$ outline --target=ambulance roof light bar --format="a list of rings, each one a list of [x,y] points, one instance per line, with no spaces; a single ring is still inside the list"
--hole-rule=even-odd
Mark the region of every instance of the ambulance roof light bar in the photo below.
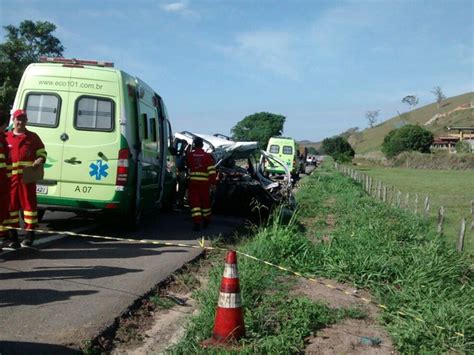
[[[44,56],[40,57],[40,62],[58,63],[63,64],[82,65],[86,65],[104,67],[114,67],[114,63],[112,62],[98,61],[87,60],[83,60],[72,58],[72,59],[57,57],[47,57]]]

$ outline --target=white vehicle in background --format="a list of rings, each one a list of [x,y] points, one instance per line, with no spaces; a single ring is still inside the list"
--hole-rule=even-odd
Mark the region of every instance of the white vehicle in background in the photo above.
[[[253,214],[257,208],[259,214],[270,212],[272,207],[283,204],[292,210],[296,207],[292,189],[292,181],[290,172],[284,163],[265,151],[258,149],[258,142],[234,141],[225,135],[219,134],[210,135],[193,133],[186,131],[174,133],[174,143],[178,156],[183,155],[192,144],[195,137],[202,137],[204,144],[203,149],[214,156],[218,178],[218,183],[214,197],[213,210],[217,213],[242,214]],[[284,178],[276,180],[264,175],[265,160],[271,160],[273,164],[281,165],[285,171]]]

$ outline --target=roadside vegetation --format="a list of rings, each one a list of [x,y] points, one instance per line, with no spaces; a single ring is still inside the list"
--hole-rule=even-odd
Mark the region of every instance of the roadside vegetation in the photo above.
[[[366,195],[359,186],[333,169],[329,161],[314,174],[303,180],[297,196],[300,205],[298,214],[288,225],[280,226],[278,217],[256,230],[253,236],[244,237],[234,248],[259,258],[281,265],[306,275],[324,277],[349,283],[369,291],[374,301],[385,306],[387,310],[381,310],[381,323],[389,330],[398,351],[408,353],[458,351],[468,353],[474,351],[474,283],[472,266],[467,255],[460,255],[441,237],[432,232],[427,221],[404,210],[392,208]],[[298,353],[305,348],[305,337],[328,325],[349,317],[364,317],[363,313],[353,309],[332,309],[299,296],[288,296],[295,278],[267,265],[240,256],[238,263],[247,337],[241,341],[238,353]],[[189,353],[204,352],[200,345],[202,341],[211,337],[223,265],[222,261],[211,270],[208,288],[195,293],[200,306],[200,313],[192,319],[185,338],[169,351],[173,353]],[[213,349],[204,351],[214,353],[233,352],[227,349]]]
[[[322,141],[321,148],[321,153],[331,156],[334,160],[343,163],[351,161],[355,154],[355,152],[351,146],[346,139],[340,136],[335,136],[337,137],[327,138]]]
[[[474,154],[470,153],[462,153],[452,154],[445,151],[437,151],[430,154],[425,154],[417,152],[404,152],[389,160],[381,157],[376,157],[370,158],[357,156],[353,159],[353,163],[359,166],[366,167],[394,167],[420,169],[445,170],[461,170],[474,169]]]
[[[408,210],[414,212],[414,203],[415,193],[419,194],[419,212],[423,207],[423,200],[427,194],[430,199],[430,213],[427,220],[430,230],[435,231],[437,224],[437,213],[440,207],[444,206],[445,214],[443,226],[443,233],[449,248],[454,249],[461,227],[461,221],[464,217],[467,222],[465,241],[465,250],[474,255],[474,230],[469,228],[472,218],[470,208],[471,202],[474,198],[474,170],[467,170],[463,171],[396,168],[386,168],[373,166],[367,167],[358,166],[357,170],[361,171],[370,176],[375,180],[381,180],[384,184],[393,186],[395,191],[401,190],[403,200],[408,192],[410,196]]]
[[[405,151],[417,151],[423,153],[430,153],[430,147],[434,141],[433,133],[417,125],[406,125],[402,127],[392,130],[384,137],[384,141],[382,145],[382,151],[386,156],[388,158],[392,158]]]

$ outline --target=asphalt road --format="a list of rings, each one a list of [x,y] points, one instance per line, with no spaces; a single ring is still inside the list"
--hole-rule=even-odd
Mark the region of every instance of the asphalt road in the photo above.
[[[24,248],[19,251],[0,254],[0,354],[60,354],[73,353],[110,324],[135,301],[184,264],[200,255],[200,249],[173,246],[167,247],[147,244],[66,237],[46,244],[36,245],[37,249]],[[243,223],[242,219],[231,217],[216,216],[210,227],[202,232],[192,232],[189,212],[175,212],[148,217],[136,233],[124,233],[117,224],[100,225],[88,232],[108,236],[140,238],[197,245],[200,238],[231,234],[237,226]],[[85,229],[94,222],[71,217],[61,218],[47,214],[43,227],[59,230],[71,230],[68,226]]]

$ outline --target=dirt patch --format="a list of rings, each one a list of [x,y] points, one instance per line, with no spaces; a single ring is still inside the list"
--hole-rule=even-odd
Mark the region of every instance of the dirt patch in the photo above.
[[[316,334],[318,335],[308,338],[309,344],[305,350],[305,354],[321,354],[325,355],[340,354],[362,354],[377,355],[396,354],[390,340],[383,329],[377,327],[372,321],[348,319],[343,322],[324,329]],[[374,345],[380,341],[382,342],[378,345]]]
[[[190,317],[198,311],[196,301],[192,296],[194,290],[206,287],[209,270],[213,265],[214,258],[203,257],[188,264],[173,274],[164,282],[159,285],[119,318],[115,329],[107,331],[96,339],[89,350],[105,353],[116,354],[159,354],[164,353],[166,349],[177,343],[185,333],[185,329]]]
[[[306,339],[308,345],[305,350],[305,354],[396,354],[392,342],[387,332],[381,326],[376,323],[379,309],[375,305],[365,302],[361,298],[371,299],[370,293],[360,290],[345,284],[322,278],[318,278],[318,282],[303,279],[299,281],[291,293],[298,295],[304,295],[314,301],[322,302],[333,308],[358,308],[363,310],[367,313],[367,317],[363,319],[347,319],[342,322],[321,330]]]
[[[326,200],[324,204],[324,207],[333,207],[335,205],[336,201],[336,199],[334,198],[330,198]]]
[[[183,295],[181,294],[173,295],[173,297],[179,297],[184,303],[167,310],[161,309],[153,313],[151,317],[148,317],[147,321],[140,325],[145,329],[141,329],[142,335],[139,341],[125,341],[116,339],[115,343],[115,347],[111,353],[116,355],[121,354],[138,355],[151,353],[156,354],[164,353],[167,348],[177,343],[184,334],[186,325],[190,315],[197,313],[196,301],[191,298],[191,293]]]
[[[329,230],[333,230],[336,223],[336,219],[334,215],[332,214],[328,214],[326,218],[326,223],[329,229]]]

